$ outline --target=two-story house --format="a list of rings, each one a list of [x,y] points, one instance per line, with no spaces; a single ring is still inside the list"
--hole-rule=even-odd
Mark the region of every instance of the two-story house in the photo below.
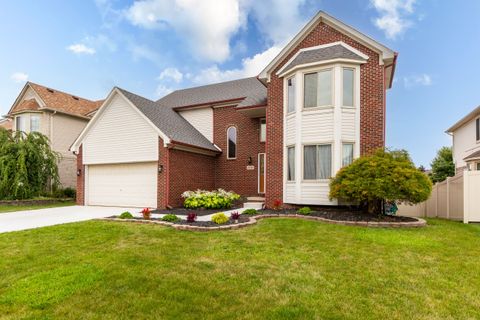
[[[474,170],[480,170],[480,105],[460,120],[447,130],[447,133],[451,135],[453,139],[453,158],[455,165],[456,173],[459,173],[466,169],[471,171]]]
[[[113,205],[163,208],[182,205],[181,193],[187,190],[223,188],[237,192],[244,196],[264,196],[268,207],[278,200],[289,205],[336,205],[338,201],[329,199],[329,180],[341,167],[349,164],[360,155],[367,154],[385,145],[386,90],[392,86],[397,54],[393,51],[357,30],[323,12],[319,12],[286,46],[257,77],[243,79],[176,91],[155,102],[119,88],[114,88],[92,120],[74,143],[71,150],[78,155],[77,203],[88,205]],[[129,119],[127,126],[124,119]]]
[[[64,187],[76,187],[76,157],[68,150],[72,144],[85,127],[90,120],[92,115],[98,108],[103,101],[92,101],[54,89],[30,82],[27,82],[14,102],[6,118],[12,130],[26,132],[39,132],[45,135],[49,138],[52,150],[60,154],[60,160],[58,164],[60,184]]]

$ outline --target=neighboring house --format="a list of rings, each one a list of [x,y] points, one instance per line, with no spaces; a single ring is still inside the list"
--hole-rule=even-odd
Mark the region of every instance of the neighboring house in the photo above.
[[[0,128],[5,128],[3,129],[11,130],[12,128],[12,120],[8,118],[0,118]]]
[[[267,208],[277,200],[293,205],[336,205],[338,201],[329,199],[329,180],[341,167],[350,164],[356,158],[385,145],[386,90],[391,87],[396,63],[396,53],[358,31],[323,12],[319,12],[257,77],[243,79],[176,91],[155,102],[115,87],[94,117],[70,149],[78,155],[78,203],[88,205],[113,205],[163,208],[182,205],[181,193],[187,190],[223,188],[237,192],[244,196],[265,196]]]
[[[92,101],[76,96],[30,82],[27,82],[14,103],[6,117],[13,123],[13,130],[27,132],[39,132],[45,135],[49,138],[52,149],[60,154],[61,158],[58,165],[60,182],[63,187],[76,187],[76,157],[69,150],[71,145],[85,127],[90,119],[90,114],[96,110],[101,105],[102,101]]]
[[[464,169],[471,170],[480,170],[480,106],[479,106],[452,126],[446,132],[452,136],[453,140],[453,158],[455,165],[456,173],[463,172]]]

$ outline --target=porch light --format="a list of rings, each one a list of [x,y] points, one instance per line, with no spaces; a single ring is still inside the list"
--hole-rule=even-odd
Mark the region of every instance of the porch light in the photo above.
[[[162,173],[163,171],[163,165],[159,165],[158,169],[158,173]]]
[[[253,162],[252,157],[248,157],[247,163],[248,165],[252,165],[252,160]]]
[[[78,175],[76,176],[81,176],[81,174],[82,170],[80,169],[78,169],[76,173]]]

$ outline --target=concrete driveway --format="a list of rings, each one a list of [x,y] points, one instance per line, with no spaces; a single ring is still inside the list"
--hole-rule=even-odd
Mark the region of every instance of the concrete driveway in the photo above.
[[[125,211],[130,211],[132,214],[138,212],[142,209],[134,208],[108,207],[80,206],[67,206],[69,207],[48,208],[35,210],[21,211],[6,213],[0,213],[0,233],[6,232],[23,230],[68,223],[83,221],[115,215],[117,215]]]

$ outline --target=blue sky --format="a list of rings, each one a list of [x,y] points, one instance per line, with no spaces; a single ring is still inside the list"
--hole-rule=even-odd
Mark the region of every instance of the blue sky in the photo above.
[[[0,15],[0,62],[0,112],[5,115],[27,79],[28,80],[91,99],[103,99],[113,86],[119,86],[154,100],[175,89],[255,75],[306,22],[319,10],[323,10],[399,52],[398,62],[394,85],[387,95],[387,143],[388,147],[408,149],[416,164],[428,166],[437,149],[450,143],[450,139],[443,131],[480,103],[480,95],[477,76],[480,70],[480,18],[480,1],[462,1],[461,5],[454,1],[428,0],[261,0],[155,0],[135,1],[96,0],[68,1],[60,0],[26,1],[4,1]]]

